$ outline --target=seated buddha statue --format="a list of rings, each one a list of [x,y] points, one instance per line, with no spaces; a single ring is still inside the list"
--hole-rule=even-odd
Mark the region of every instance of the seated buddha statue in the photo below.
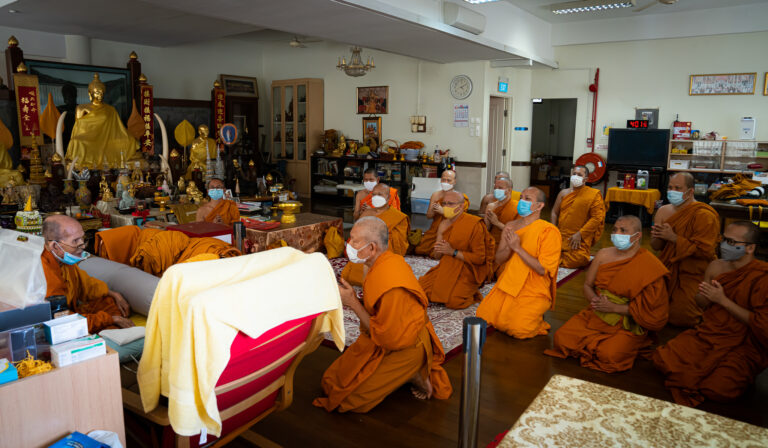
[[[216,160],[217,156],[217,148],[216,141],[209,137],[209,127],[206,125],[198,125],[198,137],[191,142],[190,149],[190,153],[189,164],[186,175],[186,179],[191,179],[192,170],[198,166],[203,174],[207,171],[207,159]]]
[[[17,185],[21,185],[25,184],[22,174],[18,170],[14,170],[12,159],[4,143],[0,142],[0,186],[6,185],[9,181],[13,181]]]
[[[129,161],[137,159],[142,154],[137,151],[139,144],[135,138],[128,133],[114,107],[103,102],[105,91],[105,85],[100,81],[98,74],[94,74],[94,78],[88,87],[88,92],[91,103],[78,105],[76,109],[76,119],[67,149],[65,158],[68,162],[76,159],[76,165],[94,168],[101,167],[105,164],[111,168],[118,168],[123,160]]]

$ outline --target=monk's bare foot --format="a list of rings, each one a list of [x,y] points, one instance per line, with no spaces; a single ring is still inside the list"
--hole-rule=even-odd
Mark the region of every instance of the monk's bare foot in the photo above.
[[[433,388],[430,380],[423,378],[418,372],[411,378],[410,382],[412,383],[411,392],[417,399],[424,400],[431,398],[433,392]]]

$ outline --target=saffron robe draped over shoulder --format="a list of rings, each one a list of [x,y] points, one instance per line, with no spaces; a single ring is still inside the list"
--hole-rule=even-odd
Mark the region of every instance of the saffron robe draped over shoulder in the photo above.
[[[591,247],[600,239],[605,223],[605,205],[600,191],[594,188],[584,186],[573,191],[562,199],[558,223],[558,227],[562,236],[562,243],[561,266],[568,268],[576,268],[589,265]],[[571,249],[569,240],[577,232],[581,232],[581,243],[577,249]]]
[[[694,407],[708,399],[715,401],[730,401],[742,395],[760,373],[768,367],[768,263],[755,259],[747,265],[735,270],[721,274],[714,279],[723,286],[726,297],[751,312],[748,324],[741,322],[721,305],[713,303],[703,312],[701,324],[680,334],[653,353],[652,359],[656,367],[666,376],[665,385],[671,392],[677,403]]]
[[[388,230],[388,249],[396,255],[405,255],[409,244],[407,237],[410,227],[408,216],[396,209],[390,208],[376,216],[383,220],[387,226]],[[342,271],[341,277],[353,285],[358,286],[362,286],[364,277],[364,265],[361,263],[350,263],[346,265]]]
[[[443,238],[454,248],[462,253],[464,260],[448,255],[442,255],[438,264],[432,268],[418,280],[431,302],[444,303],[448,308],[457,309],[463,309],[482,299],[478,289],[489,277],[492,273],[495,250],[495,244],[482,219],[476,216],[462,213],[449,228],[444,231]]]
[[[595,288],[597,292],[606,291],[629,300],[629,317],[611,313],[604,313],[603,317],[590,308],[586,308],[567,321],[554,335],[554,348],[543,353],[562,358],[570,356],[578,358],[582,366],[596,370],[611,373],[630,369],[640,349],[650,345],[651,341],[648,331],[660,331],[667,322],[669,308],[665,281],[668,271],[658,259],[650,252],[641,248],[633,257],[600,265],[595,280]],[[606,321],[617,321],[612,326]]]
[[[418,255],[430,256],[433,250],[437,237],[437,232],[440,224],[444,218],[442,214],[436,214],[429,229],[424,233],[419,244],[415,248],[414,252]],[[464,212],[468,210],[470,203],[468,197],[464,193]]]
[[[718,213],[709,205],[699,202],[695,202],[678,211],[664,222],[670,224],[677,236],[677,242],[666,242],[658,257],[670,271],[668,282],[668,288],[670,303],[669,322],[674,325],[692,327],[699,322],[702,312],[694,298],[698,290],[699,283],[703,280],[705,271],[710,262],[716,258],[715,250],[720,237],[720,221]]]
[[[222,199],[209,213],[205,218],[205,222],[213,222],[218,214],[222,217],[222,224],[229,226],[240,220],[239,210],[236,203],[230,200]]]
[[[381,402],[388,395],[408,381],[417,373],[431,381],[434,398],[447,399],[453,393],[449,378],[441,365],[444,360],[443,348],[426,313],[428,302],[411,269],[402,257],[387,251],[378,258],[367,275],[363,287],[363,304],[370,317],[370,329],[366,332],[362,327],[360,336],[324,373],[321,383],[325,396],[314,400],[314,405],[330,411],[337,409],[341,412],[367,412]]]
[[[517,208],[518,200],[510,198],[506,203],[500,206],[496,206],[492,209],[499,221],[505,224],[517,218],[518,218]],[[489,231],[494,240],[497,247],[500,243],[502,229],[495,226],[491,225]]]
[[[484,319],[496,328],[516,338],[523,339],[546,334],[551,326],[543,320],[543,315],[548,309],[553,308],[557,284],[556,278],[560,261],[561,236],[558,228],[546,221],[540,219],[516,231],[521,241],[522,248],[533,257],[537,258],[545,271],[544,275],[540,275],[531,269],[520,256],[513,252],[504,267],[495,286],[478,307],[477,316]]]
[[[109,291],[105,282],[91,277],[76,265],[61,265],[49,250],[44,250],[41,256],[42,263],[47,284],[46,298],[57,294],[66,296],[69,309],[84,316],[87,320],[89,334],[93,334],[105,329],[118,328],[113,321],[113,317],[122,315],[113,298],[107,295]]]
[[[401,204],[398,191],[396,188],[390,187],[388,204],[387,204],[390,208],[394,208],[399,211],[401,210]],[[367,196],[360,200],[361,205],[364,204],[371,208],[374,208],[372,202],[372,193],[368,192]]]

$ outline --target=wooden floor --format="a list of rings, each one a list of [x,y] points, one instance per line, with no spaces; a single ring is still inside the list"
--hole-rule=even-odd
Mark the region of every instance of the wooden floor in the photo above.
[[[329,413],[311,405],[312,400],[321,394],[320,381],[323,372],[340,354],[336,351],[322,345],[318,350],[304,360],[298,370],[295,383],[295,401],[287,410],[269,417],[253,427],[254,431],[281,445],[288,447],[314,446],[355,447],[423,447],[456,446],[458,435],[462,355],[451,359],[444,365],[455,389],[451,399],[422,402],[413,398],[407,387],[401,388],[368,414],[349,414]],[[556,310],[547,313],[545,318],[553,327],[550,334],[524,341],[516,340],[500,332],[493,332],[487,339],[482,358],[481,396],[478,446],[484,446],[498,434],[510,428],[552,376],[562,374],[648,396],[671,401],[671,396],[663,386],[663,378],[647,360],[639,360],[631,371],[617,374],[606,374],[583,368],[573,359],[563,360],[546,356],[541,353],[552,345],[552,333],[570,317],[586,305],[581,292],[584,276],[583,272],[558,289]],[[741,400],[730,404],[704,403],[700,409],[768,428],[768,372],[763,372],[756,384]],[[668,340],[680,331],[666,328],[660,335],[660,340]],[[610,223],[598,247],[609,245]],[[238,439],[233,446],[253,446]],[[648,229],[643,241],[648,242]]]

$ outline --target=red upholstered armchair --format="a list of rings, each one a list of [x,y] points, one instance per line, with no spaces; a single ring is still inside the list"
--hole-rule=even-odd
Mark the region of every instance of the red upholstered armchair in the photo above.
[[[253,340],[240,331],[230,347],[230,360],[218,381],[215,390],[219,412],[222,420],[221,438],[208,435],[207,442],[201,446],[221,447],[240,436],[254,443],[269,445],[269,441],[250,431],[250,427],[273,412],[287,408],[293,400],[293,376],[302,358],[316,349],[323,338],[319,330],[322,313],[285,322]],[[200,436],[186,437],[175,434],[170,424],[167,407],[162,405],[149,413],[144,413],[134,375],[133,385],[123,377],[123,400],[125,409],[162,427],[162,434],[159,441],[154,426],[148,431],[152,446],[175,447],[200,447]],[[128,417],[128,434],[141,427]]]

